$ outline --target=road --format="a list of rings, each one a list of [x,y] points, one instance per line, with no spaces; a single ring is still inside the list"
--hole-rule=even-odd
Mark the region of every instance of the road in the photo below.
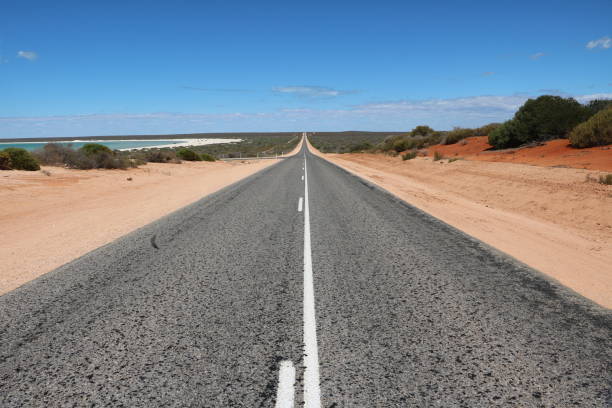
[[[502,406],[533,407],[603,407],[611,403],[612,361],[611,350],[612,314],[550,281],[535,272],[314,155],[305,146],[300,153],[86,255],[0,298],[0,407],[110,406],[115,407],[274,407],[297,406],[316,407],[479,407]]]

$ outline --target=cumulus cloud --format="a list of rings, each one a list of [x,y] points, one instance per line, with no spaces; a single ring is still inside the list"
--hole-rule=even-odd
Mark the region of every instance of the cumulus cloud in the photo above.
[[[545,53],[541,52],[540,52],[533,54],[529,57],[533,60],[536,60],[541,58],[541,57],[545,56]]]
[[[317,86],[287,86],[283,87],[277,87],[273,88],[273,92],[284,94],[291,94],[304,97],[335,97],[348,94],[355,93],[355,91],[338,90],[332,88]]]
[[[586,45],[586,48],[591,49],[599,48],[608,49],[612,47],[612,38],[608,37],[609,36],[605,36],[596,40],[589,41]]]
[[[26,59],[32,61],[36,60],[38,58],[38,54],[36,52],[32,51],[18,51],[17,56],[17,57]]]

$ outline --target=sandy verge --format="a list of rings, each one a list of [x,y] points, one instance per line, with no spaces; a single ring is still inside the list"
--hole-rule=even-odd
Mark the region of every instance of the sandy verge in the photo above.
[[[300,141],[293,150],[288,153],[287,153],[281,157],[290,157],[295,155],[299,152],[302,147],[304,140],[303,136],[300,140]]]
[[[538,167],[529,165],[465,160],[434,162],[429,158],[419,158],[407,161],[383,155],[365,154],[324,154],[325,158],[385,189],[413,205],[544,273],[579,293],[608,308],[612,308],[612,208],[612,187],[589,181],[587,177],[596,178],[601,172],[570,168]]]
[[[150,163],[137,169],[121,170],[73,170],[56,167],[42,167],[52,175],[48,176],[40,172],[14,171],[0,171],[0,257],[2,264],[0,275],[0,294],[7,292],[86,253],[222,188],[277,162],[275,159],[262,161],[206,162],[184,162],[180,164],[164,164]]]

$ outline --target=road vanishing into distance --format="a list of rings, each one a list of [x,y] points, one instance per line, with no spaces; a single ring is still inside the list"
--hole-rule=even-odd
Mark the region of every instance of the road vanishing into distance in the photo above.
[[[607,407],[612,403],[611,314],[514,261],[307,151],[305,143],[300,153],[90,253],[0,298],[0,407],[6,407],[377,407]]]

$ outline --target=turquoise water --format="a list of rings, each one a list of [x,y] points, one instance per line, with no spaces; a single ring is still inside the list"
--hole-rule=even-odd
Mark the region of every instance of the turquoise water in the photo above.
[[[67,145],[77,149],[88,143],[96,143],[104,145],[113,150],[118,149],[128,149],[141,148],[149,146],[155,146],[181,143],[185,140],[170,139],[172,140],[130,140],[100,141],[62,142],[56,142],[59,144]],[[25,149],[30,151],[38,149],[44,146],[47,142],[17,143],[19,142],[3,143],[0,142],[0,149],[11,147],[16,147]]]

